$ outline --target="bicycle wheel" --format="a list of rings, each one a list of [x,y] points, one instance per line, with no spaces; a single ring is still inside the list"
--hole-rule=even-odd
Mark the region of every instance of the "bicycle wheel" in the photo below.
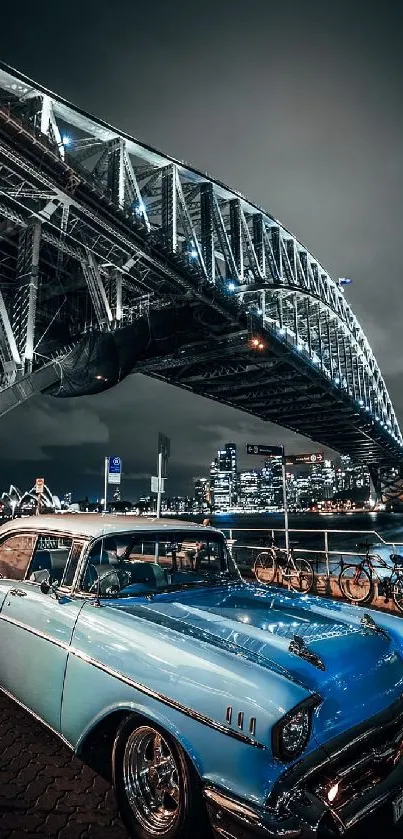
[[[397,573],[396,579],[392,585],[392,594],[393,600],[395,604],[399,611],[403,613],[403,576]]]
[[[256,579],[260,582],[269,584],[272,583],[275,577],[277,569],[277,565],[274,551],[269,550],[263,551],[257,555],[253,568]]]
[[[289,581],[291,588],[295,591],[307,593],[312,589],[314,581],[314,573],[311,565],[305,558],[294,558],[293,563],[295,567],[288,565],[287,572],[284,576],[285,579]]]
[[[371,576],[367,570],[358,565],[346,565],[340,575],[338,582],[341,591],[345,598],[352,602],[367,602],[372,599],[373,591],[373,585]]]

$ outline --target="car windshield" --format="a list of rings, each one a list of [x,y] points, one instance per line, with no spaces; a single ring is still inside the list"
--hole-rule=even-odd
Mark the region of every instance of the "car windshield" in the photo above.
[[[89,552],[81,583],[81,590],[105,597],[125,597],[179,589],[193,586],[218,585],[239,578],[239,573],[228,550],[223,536],[219,533],[209,531],[155,532],[136,531],[104,537],[96,541]]]

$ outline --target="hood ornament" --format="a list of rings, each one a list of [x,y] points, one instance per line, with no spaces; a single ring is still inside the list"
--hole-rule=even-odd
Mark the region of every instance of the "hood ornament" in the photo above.
[[[360,623],[363,628],[385,637],[390,640],[390,636],[385,629],[377,624],[372,617],[372,616],[366,613],[360,618]]]
[[[294,635],[288,649],[290,653],[296,655],[321,670],[325,672],[325,665],[319,656],[311,650],[310,650],[301,636]]]

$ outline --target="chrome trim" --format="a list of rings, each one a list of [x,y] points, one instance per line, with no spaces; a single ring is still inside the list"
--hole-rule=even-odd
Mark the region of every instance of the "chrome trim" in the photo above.
[[[232,719],[232,715],[233,711],[232,706],[228,706],[226,710],[226,723],[227,721],[228,725],[231,725]]]
[[[366,629],[375,633],[383,636],[390,640],[390,636],[386,630],[378,624],[375,621],[369,613],[364,613],[360,620],[361,626]]]
[[[0,691],[25,711],[31,715],[37,722],[45,726],[49,731],[62,740],[65,745],[71,750],[75,752],[74,746],[56,729],[54,728],[35,712],[18,699],[10,692],[2,686],[0,684]]]
[[[20,628],[65,650],[66,652],[87,663],[143,694],[164,704],[212,729],[216,730],[225,735],[262,750],[267,750],[266,746],[255,739],[231,728],[188,707],[151,688],[126,676],[121,672],[112,668],[71,645],[50,636],[36,629],[31,628],[16,620],[6,616],[1,611],[0,619]]]
[[[309,648],[302,637],[295,634],[288,647],[288,651],[306,661],[322,671],[326,670],[325,664],[319,656],[311,650]]]
[[[243,711],[239,711],[237,721],[238,727],[241,731],[243,729],[244,721],[244,713]]]
[[[4,614],[4,612],[0,612],[0,620],[11,624],[30,633],[31,634],[44,640],[58,647],[63,649],[68,652],[70,649],[70,645],[45,633],[38,629],[30,627],[23,623],[15,619]],[[7,607],[3,607],[3,609]]]
[[[242,825],[248,827],[259,836],[265,834],[269,837],[275,837],[279,839],[298,839],[301,835],[301,827],[283,827],[277,822],[270,827],[265,824],[262,817],[263,813],[254,808],[245,802],[235,798],[231,795],[209,785],[204,787],[203,791],[203,795],[208,804],[212,805],[217,816],[214,820],[213,829],[224,837],[239,836],[239,830],[242,830]],[[229,832],[222,826],[220,826],[220,817],[222,813],[226,814],[235,819],[234,827],[237,833]],[[238,824],[236,828],[236,821]]]
[[[255,736],[256,730],[256,719],[255,717],[251,717],[249,723],[249,731],[252,736]]]
[[[208,717],[195,710],[183,705],[161,693],[150,688],[126,676],[122,673],[108,666],[77,649],[71,646],[70,651],[73,655],[91,665],[147,696],[161,702],[171,708],[199,722],[204,725],[220,732],[227,736],[231,737],[261,750],[266,750],[267,746],[250,737]]]
[[[205,787],[202,794],[209,800],[213,801],[218,807],[233,813],[245,823],[256,826],[260,823],[259,813],[247,805],[211,787]]]

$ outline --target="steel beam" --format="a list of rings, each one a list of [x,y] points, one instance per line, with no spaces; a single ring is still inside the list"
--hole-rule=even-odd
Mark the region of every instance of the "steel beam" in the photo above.
[[[214,283],[215,279],[215,263],[214,242],[213,199],[213,189],[211,183],[206,182],[201,184],[200,189],[200,212],[201,234],[201,243],[202,253],[207,275],[210,281]]]
[[[12,384],[16,376],[17,371],[21,366],[21,359],[9,318],[3,295],[0,289],[0,356],[3,369],[3,373],[4,377],[3,382],[0,377],[0,387],[6,385]]]
[[[36,218],[30,225],[20,232],[18,247],[16,287],[12,312],[12,329],[23,367],[25,372],[31,372],[34,352],[35,320],[39,279],[39,264],[41,233],[41,223]]]
[[[91,251],[87,248],[81,262],[83,273],[87,283],[90,296],[92,301],[98,324],[101,329],[109,328],[113,320],[113,316],[104,286],[99,268]]]
[[[161,217],[162,231],[164,242],[168,250],[172,253],[176,253],[178,245],[177,232],[177,191],[176,187],[177,173],[176,165],[172,164],[164,169],[161,176],[162,180],[162,198]]]
[[[230,201],[229,205],[230,211],[230,227],[231,247],[235,264],[240,282],[243,282],[244,270],[244,257],[243,252],[241,207],[239,198]]]
[[[107,165],[107,188],[111,191],[113,199],[119,208],[123,209],[125,205],[125,141],[121,138],[117,138],[108,144]]]

